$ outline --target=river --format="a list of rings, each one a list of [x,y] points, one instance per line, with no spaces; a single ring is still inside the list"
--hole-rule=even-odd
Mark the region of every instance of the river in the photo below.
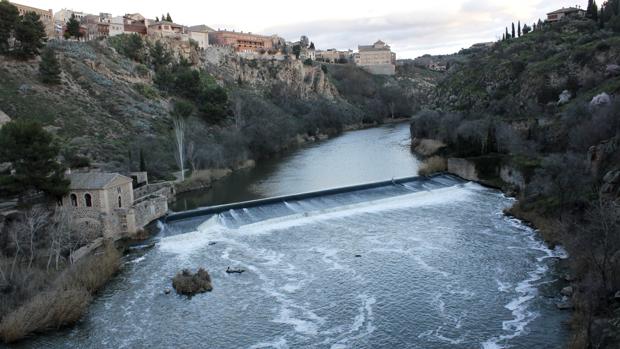
[[[562,348],[566,345],[568,313],[557,310],[558,292],[556,261],[565,257],[562,249],[550,250],[538,238],[536,232],[501,212],[514,202],[497,191],[445,175],[428,179],[417,179],[401,184],[248,208],[232,209],[221,213],[161,225],[154,248],[131,252],[125,259],[123,270],[93,303],[85,319],[73,328],[24,342],[19,347],[74,348],[458,348]],[[192,194],[177,209],[313,190],[414,175],[419,162],[409,151],[407,125],[391,125],[367,130],[349,132],[336,138],[304,147],[284,157],[218,183],[218,194]],[[181,268],[208,267],[213,280],[214,291],[188,298],[162,292],[170,286],[170,279]],[[244,268],[246,272],[239,275],[224,273],[227,266]]]

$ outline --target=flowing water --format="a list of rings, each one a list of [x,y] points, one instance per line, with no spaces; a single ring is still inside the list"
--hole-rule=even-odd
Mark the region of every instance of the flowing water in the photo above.
[[[415,179],[402,184],[226,211],[218,214],[161,224],[155,248],[139,250],[127,256],[122,273],[107,287],[93,304],[86,318],[74,328],[23,343],[22,347],[101,348],[519,348],[563,348],[567,335],[567,314],[554,308],[558,293],[555,266],[564,251],[548,249],[530,228],[501,213],[513,201],[499,192],[448,176],[440,176],[429,179]],[[208,267],[213,280],[214,291],[190,298],[164,293],[173,275],[181,268]],[[259,181],[257,188],[276,188],[279,173],[289,185],[297,179],[292,166],[284,164],[269,177]],[[374,134],[392,134],[389,140],[399,139],[397,126]],[[244,274],[226,274],[227,266],[245,268]],[[345,184],[327,179],[308,178],[309,183],[325,181],[332,186]],[[287,161],[303,163],[304,149]],[[312,176],[328,176],[328,171],[308,170]],[[320,145],[307,150],[310,154],[321,149]],[[342,139],[323,143],[328,148]],[[343,136],[369,135],[364,131]],[[381,142],[365,139],[363,143],[373,144]],[[354,165],[342,165],[345,171]]]

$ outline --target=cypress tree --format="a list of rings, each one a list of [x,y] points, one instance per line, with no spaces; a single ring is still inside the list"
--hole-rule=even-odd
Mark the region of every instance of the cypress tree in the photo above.
[[[506,30],[505,35],[506,39],[509,39],[510,37],[509,30],[508,32],[508,27],[506,27]]]
[[[516,36],[516,34],[514,22],[512,24],[512,38],[515,38]]]
[[[142,172],[146,172],[146,163],[143,150],[141,147],[139,155],[140,167],[140,171]]]
[[[520,19],[518,22],[518,37],[521,37],[522,33],[521,25],[520,23]]]
[[[81,36],[80,27],[80,23],[77,19],[73,13],[67,23],[67,31],[70,37],[75,37],[73,38],[79,39]]]
[[[170,22],[174,22],[173,21],[169,13],[167,13],[166,20],[166,21]]]
[[[58,60],[56,56],[55,51],[51,48],[47,48],[43,53],[41,57],[42,59],[39,65],[39,69],[41,81],[46,84],[55,85],[60,84],[61,81],[60,76],[61,72],[61,68]]]

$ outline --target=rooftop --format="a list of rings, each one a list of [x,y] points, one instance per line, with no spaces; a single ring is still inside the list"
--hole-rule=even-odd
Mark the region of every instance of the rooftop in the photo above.
[[[94,172],[85,172],[83,173],[78,172],[67,175],[71,182],[70,189],[75,189],[79,190],[88,189],[104,189],[118,179],[122,179],[121,183],[132,182],[131,178],[116,173]]]
[[[567,7],[569,8],[564,8],[548,13],[548,15],[556,14],[569,13],[581,11],[586,11],[582,9],[574,7]]]

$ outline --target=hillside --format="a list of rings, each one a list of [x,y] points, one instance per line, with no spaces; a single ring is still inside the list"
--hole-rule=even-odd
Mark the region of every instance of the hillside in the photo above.
[[[71,41],[50,41],[47,46],[54,48],[62,67],[62,84],[55,86],[41,84],[38,69],[40,58],[25,62],[5,57],[0,58],[0,78],[4,82],[0,87],[0,109],[12,118],[37,120],[57,135],[65,153],[86,157],[105,169],[118,171],[137,167],[140,150],[146,149],[148,169],[155,177],[167,177],[177,169],[173,151],[171,114],[177,101],[184,100],[196,104],[190,120],[196,147],[212,149],[207,155],[203,152],[199,168],[233,167],[249,158],[258,159],[288,147],[297,135],[339,132],[344,126],[364,122],[380,122],[384,117],[412,115],[416,99],[423,103],[434,82],[433,78],[414,74],[396,79],[373,76],[353,66],[306,64],[294,59],[280,61],[265,59],[252,60],[241,58],[227,48],[213,47],[206,50],[180,45],[172,40],[159,42],[169,59],[165,71],[169,75],[174,68],[180,71],[168,76],[160,72],[151,53],[157,42],[145,39],[139,54],[125,54],[126,37],[112,41],[75,42]],[[210,89],[223,88],[224,98],[218,107],[217,118],[206,115],[189,83],[198,72]],[[176,78],[191,80],[169,82]]]
[[[453,63],[431,97],[431,108],[413,117],[411,128],[414,150],[430,157],[422,170],[425,174],[444,170],[503,189],[520,200],[509,213],[534,224],[551,245],[561,244],[568,250],[571,259],[559,266],[568,269],[563,292],[566,301],[557,307],[573,309],[571,348],[616,348],[620,343],[620,303],[620,188],[620,33],[609,28],[600,29],[599,23],[588,19],[546,23],[527,35],[498,42],[491,46],[465,50],[459,52],[460,62]]]

